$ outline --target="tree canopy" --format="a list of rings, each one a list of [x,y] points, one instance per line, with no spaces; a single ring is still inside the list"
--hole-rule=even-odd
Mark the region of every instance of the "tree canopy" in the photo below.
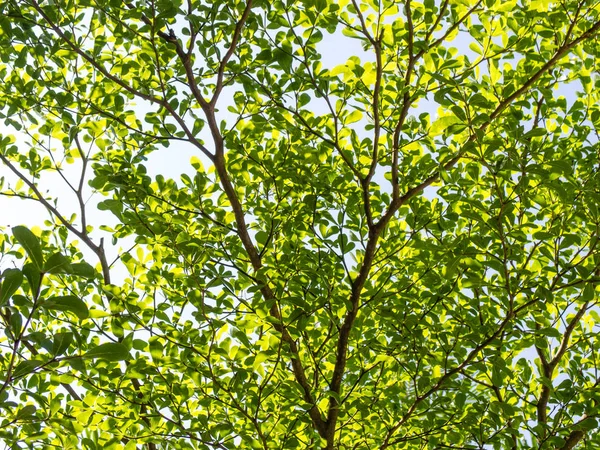
[[[35,203],[48,213],[41,220],[1,229],[0,439],[8,448],[135,449],[594,449],[599,448],[600,378],[598,287],[600,280],[600,159],[598,133],[600,126],[600,3],[595,0],[289,0],[268,2],[263,0],[6,0],[0,3],[0,153],[4,220]]]

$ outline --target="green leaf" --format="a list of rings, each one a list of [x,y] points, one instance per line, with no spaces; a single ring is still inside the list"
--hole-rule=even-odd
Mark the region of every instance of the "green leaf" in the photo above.
[[[283,71],[290,72],[292,67],[293,58],[294,57],[290,54],[291,50],[287,50],[288,47],[286,47],[286,50],[278,48],[274,50],[273,55],[273,60],[277,62]]]
[[[58,296],[50,298],[39,305],[45,309],[74,313],[81,321],[89,317],[89,311],[86,303],[76,296],[70,295],[65,296]]]
[[[44,266],[44,272],[53,274],[58,273],[71,273],[73,270],[71,266],[70,262],[65,256],[60,253],[55,253],[49,257]]]
[[[45,361],[39,360],[26,360],[17,365],[15,369],[12,374],[13,378],[18,378],[30,373],[32,373],[36,369],[45,363]]]
[[[23,273],[29,282],[31,294],[36,295],[40,287],[41,279],[42,276],[40,271],[31,263],[27,263],[23,268]]]
[[[537,137],[541,136],[545,136],[549,132],[544,128],[536,127],[525,133],[524,137],[527,138]]]
[[[258,61],[270,61],[274,58],[273,57],[271,49],[263,49],[256,55],[255,60]]]
[[[154,336],[149,339],[149,349],[153,360],[161,360],[164,356],[165,349],[164,345],[158,337]]]
[[[31,419],[35,414],[37,410],[37,408],[33,405],[27,405],[23,407],[16,413],[15,420],[22,420]]]
[[[595,295],[595,289],[593,284],[591,283],[586,283],[581,295],[581,301],[590,302],[588,301],[594,300],[593,299]]]
[[[347,116],[347,117],[345,121],[346,125],[348,125],[357,122],[361,120],[363,116],[362,112],[358,110],[356,110]]]
[[[583,419],[579,426],[584,430],[593,430],[598,428],[598,419],[591,417],[590,417]]]
[[[14,226],[12,230],[13,235],[17,241],[25,250],[35,267],[41,272],[43,271],[44,263],[41,246],[38,238],[27,228],[23,226]]]
[[[2,276],[2,283],[0,286],[0,307],[5,305],[14,293],[18,290],[22,283],[23,279],[23,274],[20,270],[16,269],[6,269]]]
[[[454,116],[443,116],[436,120],[432,125],[430,130],[433,135],[437,135],[441,133],[451,126],[455,124],[461,123],[461,121],[458,117]]]
[[[105,343],[91,349],[86,352],[83,356],[84,358],[95,359],[103,359],[111,361],[122,361],[130,359],[130,354],[126,346],[122,344],[118,343]]]
[[[54,335],[53,342],[52,353],[56,356],[62,355],[68,348],[73,340],[73,333],[69,332],[65,332],[63,333],[57,333]]]
[[[13,336],[20,336],[22,331],[23,318],[20,312],[13,312],[10,317],[10,321],[9,321],[11,329]]]
[[[85,262],[78,263],[74,263],[70,264],[71,268],[71,273],[85,278],[91,279],[95,277],[96,273],[95,269],[89,264]]]

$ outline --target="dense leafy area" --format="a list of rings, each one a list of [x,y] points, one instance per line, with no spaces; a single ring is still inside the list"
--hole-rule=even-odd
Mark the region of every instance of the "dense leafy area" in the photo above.
[[[0,286],[0,439],[10,448],[158,449],[309,448],[352,449],[597,449],[600,390],[597,289],[600,278],[600,178],[598,132],[600,125],[600,4],[593,0],[404,0],[174,1],[158,0],[6,0],[0,4],[0,87],[2,194],[41,203],[51,219],[5,229],[0,236],[2,271]],[[188,165],[157,167],[182,172],[176,179],[157,173],[151,159],[164,153],[163,162],[192,149]]]

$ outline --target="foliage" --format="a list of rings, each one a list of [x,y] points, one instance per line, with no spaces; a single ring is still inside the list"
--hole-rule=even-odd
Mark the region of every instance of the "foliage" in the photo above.
[[[600,278],[600,178],[598,132],[600,125],[600,4],[592,0],[405,0],[202,1],[6,0],[0,4],[0,111],[4,124],[0,145],[3,195],[36,201],[50,214],[47,222],[3,229],[1,244],[0,437],[10,448],[158,449],[307,448],[342,449],[420,449],[599,448],[598,282]],[[156,154],[168,161],[192,149],[194,155],[176,180],[153,172]]]

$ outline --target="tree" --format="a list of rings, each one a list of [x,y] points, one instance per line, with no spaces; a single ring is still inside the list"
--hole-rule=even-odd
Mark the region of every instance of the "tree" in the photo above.
[[[0,5],[0,108],[5,125],[1,139],[2,195],[38,202],[48,213],[48,221],[5,228],[0,237],[2,259],[0,381],[1,439],[10,448],[158,449],[309,448],[338,449],[546,449],[599,448],[600,376],[598,289],[600,278],[600,166],[598,136],[600,124],[600,3],[589,0],[455,0],[221,1],[7,0]],[[152,158],[174,159],[192,153],[190,164],[158,168]],[[163,174],[163,169],[182,171],[174,180]],[[355,54],[333,64],[347,48]]]

